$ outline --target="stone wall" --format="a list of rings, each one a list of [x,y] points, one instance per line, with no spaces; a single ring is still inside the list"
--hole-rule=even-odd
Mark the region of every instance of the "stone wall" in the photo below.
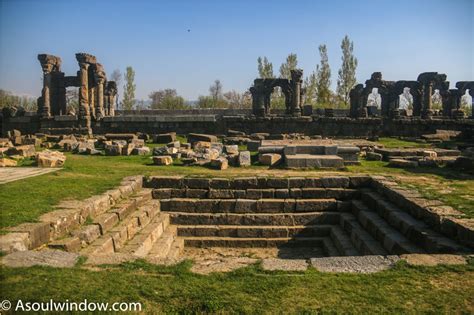
[[[372,118],[324,117],[313,116],[293,117],[261,117],[204,115],[131,115],[127,116],[104,117],[100,120],[92,122],[92,129],[95,134],[140,132],[154,134],[169,132],[176,132],[180,134],[195,133],[225,134],[229,129],[242,131],[248,134],[259,132],[263,132],[275,134],[286,133],[303,133],[309,135],[319,135],[333,137],[361,137],[384,136],[407,136],[414,137],[435,132],[437,129],[462,131],[466,137],[474,136],[474,119],[423,119],[419,118],[407,119]],[[76,116],[55,116],[45,119],[30,115],[6,119],[1,123],[2,135],[5,136],[8,130],[17,129],[24,134],[30,134],[40,132],[55,134],[86,133]]]

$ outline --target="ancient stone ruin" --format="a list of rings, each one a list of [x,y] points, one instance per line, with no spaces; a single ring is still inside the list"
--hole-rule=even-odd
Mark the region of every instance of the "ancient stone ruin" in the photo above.
[[[270,102],[272,93],[275,87],[280,87],[285,97],[286,114],[294,116],[301,116],[302,99],[304,92],[302,88],[302,83],[303,69],[298,69],[294,70],[291,70],[291,79],[276,78],[274,79],[254,79],[254,85],[249,89],[252,95],[252,106],[253,114],[257,116],[265,116],[269,114],[271,105]]]
[[[381,72],[374,72],[369,80],[365,81],[365,86],[361,84],[356,85],[350,92],[350,116],[356,118],[366,117],[371,115],[372,111],[369,110],[371,106],[367,106],[368,101],[375,88],[381,99],[380,109],[380,115],[384,117],[398,118],[402,115],[407,117],[406,108],[401,108],[402,100],[406,100],[412,107],[412,116],[416,117],[429,118],[433,117],[433,95],[438,95],[441,100],[442,106],[442,116],[452,118],[461,118],[467,115],[472,117],[472,104],[471,107],[471,113],[465,113],[460,109],[461,99],[468,89],[470,95],[474,97],[474,81],[462,81],[456,83],[456,89],[449,89],[449,82],[446,75],[435,72],[426,72],[419,75],[416,81],[383,81]]]
[[[80,69],[76,76],[66,76],[61,70],[61,58],[52,55],[44,54],[39,54],[38,57],[43,70],[43,84],[42,95],[38,100],[38,113],[44,120],[53,116],[67,115],[66,102],[66,87],[79,87],[79,120],[83,122],[83,126],[90,130],[91,128],[91,119],[98,120],[106,116],[114,116],[117,90],[115,81],[107,81],[105,70],[101,64],[97,62],[96,57],[92,55],[84,53],[77,53],[76,56]]]

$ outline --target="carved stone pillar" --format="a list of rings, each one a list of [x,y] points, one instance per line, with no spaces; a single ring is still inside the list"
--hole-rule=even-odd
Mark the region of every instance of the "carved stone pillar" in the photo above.
[[[431,109],[432,107],[432,99],[431,97],[433,93],[432,91],[433,83],[432,81],[428,81],[430,82],[426,82],[423,86],[422,97],[422,103],[423,107],[422,116],[424,118],[429,118],[431,117],[433,113]]]
[[[303,72],[300,68],[295,70],[291,70],[292,86],[292,91],[291,110],[291,114],[294,116],[301,116],[301,94],[302,78]]]
[[[79,79],[80,83],[79,92],[79,105],[80,103],[79,114],[80,118],[90,117],[89,100],[89,91],[88,76],[88,72],[89,64],[87,63],[79,63],[80,70],[79,71]]]

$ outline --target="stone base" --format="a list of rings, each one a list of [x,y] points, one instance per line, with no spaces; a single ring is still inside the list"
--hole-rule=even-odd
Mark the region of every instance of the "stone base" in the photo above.
[[[344,160],[340,157],[336,155],[319,155],[299,154],[294,155],[286,155],[286,166],[289,168],[342,168],[344,165]]]

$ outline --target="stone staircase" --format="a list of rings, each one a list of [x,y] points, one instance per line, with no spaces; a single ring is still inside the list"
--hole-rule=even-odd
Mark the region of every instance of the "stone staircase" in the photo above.
[[[467,253],[473,251],[459,242],[439,232],[425,221],[414,217],[407,211],[394,203],[376,190],[378,181],[369,177],[293,178],[238,178],[232,179],[218,178],[208,179],[202,178],[156,177],[145,180],[144,186],[153,188],[152,196],[160,201],[162,214],[169,215],[170,223],[176,226],[178,238],[183,241],[185,247],[287,247],[315,249],[324,256],[396,255],[412,253]]]
[[[178,238],[176,226],[170,225],[170,215],[160,211],[160,201],[152,199],[151,189],[141,188],[136,190],[133,194],[111,206],[89,220],[89,222],[72,231],[66,236],[49,243],[47,247],[78,253],[85,256],[106,255],[112,257],[117,253],[124,256],[147,258],[174,259],[178,258],[184,246],[183,240]]]
[[[405,189],[384,178],[365,176],[309,178],[301,177],[282,178],[260,177],[230,178],[197,178],[173,176],[148,177],[136,177],[124,179],[119,187],[81,201],[69,201],[61,203],[58,209],[41,216],[39,223],[27,223],[11,228],[11,232],[0,237],[0,246],[5,252],[28,251],[33,254],[47,247],[89,257],[92,265],[126,261],[141,258],[153,262],[176,261],[184,257],[186,247],[205,248],[277,248],[278,257],[287,258],[342,256],[421,254],[472,254],[474,250],[474,232],[473,221],[454,209],[436,200],[425,199],[416,192]]]

